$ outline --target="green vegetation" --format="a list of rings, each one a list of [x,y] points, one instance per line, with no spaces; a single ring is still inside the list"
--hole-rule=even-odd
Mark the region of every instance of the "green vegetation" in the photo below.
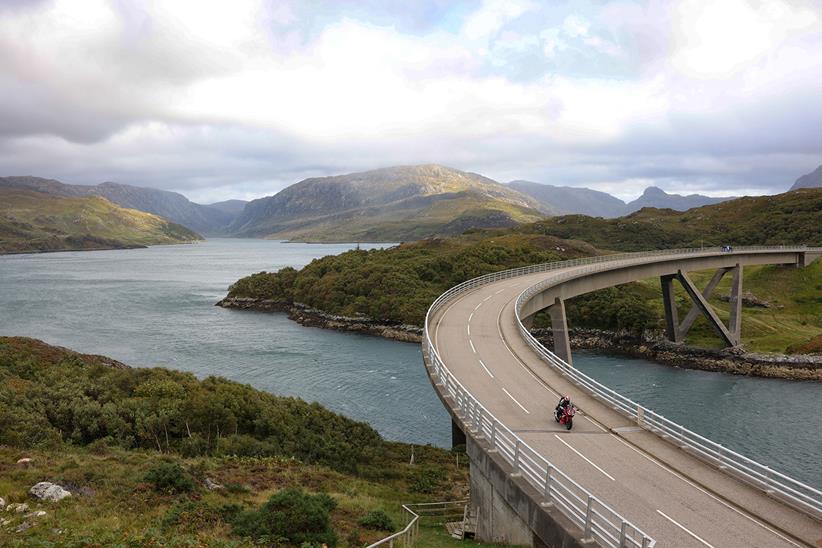
[[[594,218],[581,215],[555,217],[520,227],[518,232],[544,234],[564,238],[582,240],[602,249],[625,251],[639,251],[651,249],[729,245],[769,245],[792,244],[822,245],[822,189],[803,189],[774,196],[747,197],[679,212],[667,209],[646,208],[632,214],[615,219]]]
[[[822,259],[804,268],[769,266],[744,268],[743,293],[749,300],[743,302],[742,342],[744,347],[751,351],[789,353],[822,353]],[[664,330],[664,314],[659,280],[655,278],[598,291],[571,299],[567,304],[569,326],[605,329],[625,329],[636,332],[646,329]],[[685,339],[688,344],[710,348],[720,348],[724,345],[701,314]],[[719,316],[727,325],[729,313],[730,276],[726,276],[717,287],[709,301]],[[676,302],[680,319],[687,313],[692,304],[684,289],[675,283]],[[714,271],[689,272],[690,279],[699,287],[704,287],[713,275]],[[535,321],[535,327],[549,327],[551,321],[542,313]],[[752,296],[759,304],[750,302]]]
[[[420,241],[385,250],[355,251],[316,260],[299,271],[288,267],[276,273],[257,273],[238,281],[230,287],[228,296],[304,304],[332,313],[352,316],[361,315],[388,322],[421,325],[430,303],[445,290],[472,277],[517,266],[604,253],[598,248],[625,251],[688,246],[800,243],[822,246],[822,189],[808,189],[775,196],[739,199],[682,212],[646,209],[619,219],[594,218],[577,215],[558,217],[514,228],[471,230],[458,237]],[[798,348],[819,334],[822,308],[820,301],[820,265],[803,269],[747,268],[743,286],[757,297],[775,304],[769,308],[746,306],[743,311],[743,343],[751,350],[784,352],[789,345]],[[567,303],[570,326],[639,331],[664,327],[659,280],[647,280],[578,297]],[[697,320],[688,337],[691,344],[715,346],[720,342],[704,320]],[[712,300],[722,318],[727,319],[727,304],[718,299],[728,293],[728,278],[717,289]],[[682,315],[689,306],[683,289],[677,293]],[[712,273],[693,273],[694,281],[704,286]],[[546,318],[537,318],[536,326],[548,326]]]
[[[103,198],[95,197],[63,197],[12,188],[0,188],[0,254],[26,252],[104,249],[139,247],[150,245],[183,243],[200,240],[200,236],[184,227],[148,213],[120,207]]]
[[[381,531],[394,531],[396,526],[390,516],[382,510],[372,510],[357,522],[366,529],[371,529]]]
[[[240,280],[229,288],[229,297],[245,297],[303,303],[333,313],[348,315],[362,315],[390,322],[421,325],[430,303],[447,289],[465,280],[487,273],[537,263],[571,258],[593,253],[592,247],[579,243],[575,244],[544,236],[511,234],[494,231],[473,231],[460,237],[444,240],[426,240],[382,250],[356,250],[315,260],[299,271],[287,267],[276,273],[258,273]]]
[[[301,241],[339,242],[364,241],[394,242],[416,240],[436,236],[460,234],[471,228],[512,227],[519,223],[536,221],[543,218],[539,202],[511,188],[479,175],[436,165],[394,167],[336,176],[306,179],[287,188],[275,195],[250,202],[232,225],[233,234],[241,236],[280,238]]]
[[[253,510],[241,513],[233,518],[234,532],[237,536],[248,537],[262,544],[288,544],[300,546],[307,543],[313,546],[324,544],[335,545],[338,539],[332,528],[329,514],[337,505],[336,501],[326,493],[312,494],[304,492],[302,488],[290,487],[276,493],[258,510]]]
[[[0,496],[8,502],[27,502],[32,510],[46,510],[44,517],[2,512],[9,522],[0,526],[0,545],[131,546],[244,546],[273,544],[295,546],[325,542],[330,546],[363,546],[388,534],[375,528],[405,523],[401,503],[464,499],[468,471],[450,452],[428,446],[412,448],[416,464],[409,464],[410,445],[384,441],[368,426],[292,398],[280,398],[225,380],[211,378],[199,381],[186,374],[159,369],[116,369],[107,358],[79,354],[30,339],[0,337]],[[26,493],[38,481],[50,481],[66,487],[74,495],[57,503],[38,503]],[[239,435],[250,445],[253,440],[267,449],[265,455],[232,453],[213,438],[236,440]],[[439,528],[422,528],[421,546],[455,546]],[[196,445],[197,452],[177,437],[189,439],[187,428],[208,441],[208,424],[211,420],[211,444]],[[416,488],[422,470],[435,470],[436,481],[422,494]],[[14,464],[22,456],[32,459],[28,466]],[[31,528],[15,532],[24,521]],[[149,406],[140,398],[155,398]],[[199,408],[202,415],[184,413]],[[255,414],[253,426],[245,420]]]

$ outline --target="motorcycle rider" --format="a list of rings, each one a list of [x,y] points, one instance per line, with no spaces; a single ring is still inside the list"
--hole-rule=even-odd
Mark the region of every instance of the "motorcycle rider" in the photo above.
[[[561,397],[559,403],[555,409],[556,416],[561,417],[563,412],[564,412],[565,408],[571,405],[571,401],[570,396],[566,395]]]

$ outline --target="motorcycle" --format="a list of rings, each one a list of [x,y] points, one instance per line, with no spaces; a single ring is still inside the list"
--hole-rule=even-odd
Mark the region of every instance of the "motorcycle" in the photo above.
[[[565,426],[567,430],[571,430],[573,423],[573,418],[575,414],[576,408],[572,405],[567,405],[567,406],[560,408],[555,409],[554,414],[555,421]]]

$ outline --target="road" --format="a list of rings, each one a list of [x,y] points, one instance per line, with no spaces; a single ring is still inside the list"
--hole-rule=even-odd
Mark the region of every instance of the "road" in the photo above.
[[[715,469],[654,434],[638,428],[635,423],[579,389],[546,364],[522,339],[516,323],[514,308],[517,296],[526,288],[546,278],[545,272],[490,283],[453,299],[435,314],[429,324],[429,334],[443,361],[468,391],[478,398],[488,410],[555,465],[658,541],[656,546],[761,547],[822,546],[822,529],[818,522]],[[570,432],[554,422],[550,415],[561,394],[568,394],[580,411]]]

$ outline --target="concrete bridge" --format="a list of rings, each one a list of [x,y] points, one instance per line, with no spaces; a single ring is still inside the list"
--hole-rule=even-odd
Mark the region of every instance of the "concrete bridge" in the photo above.
[[[443,294],[429,309],[422,349],[429,377],[453,419],[454,443],[465,443],[471,462],[471,505],[478,518],[477,535],[481,540],[537,546],[714,546],[822,546],[822,492],[708,440],[622,396],[571,367],[563,300],[594,290],[654,276],[661,277],[670,339],[680,340],[698,314],[704,314],[727,344],[739,343],[742,267],[767,264],[804,266],[822,255],[822,248],[790,247],[755,247],[725,251],[718,249],[673,250],[597,257],[533,266],[487,275],[464,283]],[[723,325],[706,301],[724,274],[733,276],[730,326]],[[543,348],[526,329],[535,312],[549,310],[554,330],[555,353]],[[570,433],[550,418],[560,394],[569,394],[580,410]],[[695,304],[680,323],[673,306],[671,283],[682,283]],[[691,283],[688,272],[715,268],[716,275],[702,292]]]

